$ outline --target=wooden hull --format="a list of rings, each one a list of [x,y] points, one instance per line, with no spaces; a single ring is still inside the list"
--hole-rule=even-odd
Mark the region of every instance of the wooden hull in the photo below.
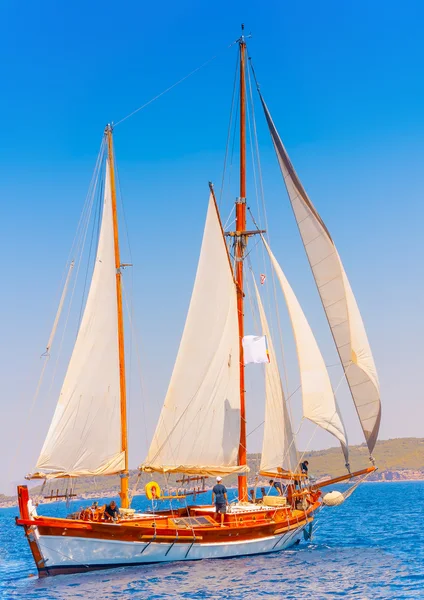
[[[310,526],[314,511],[321,505],[317,502],[305,511],[280,508],[259,507],[251,506],[234,513],[227,514],[224,528],[216,522],[213,507],[190,507],[173,513],[164,512],[116,523],[110,523],[31,516],[22,497],[20,503],[21,515],[16,524],[23,526],[40,576],[167,562],[223,558],[228,558],[281,551],[292,546],[300,541],[304,529]]]
[[[38,568],[41,576],[80,572],[99,569],[167,562],[208,559],[227,558],[273,552],[283,550],[299,542],[302,536],[303,525],[291,531],[282,534],[243,541],[227,541],[212,543],[196,542],[192,543],[152,542],[128,542],[116,540],[92,539],[70,537],[36,535],[37,543],[43,558],[44,567]]]

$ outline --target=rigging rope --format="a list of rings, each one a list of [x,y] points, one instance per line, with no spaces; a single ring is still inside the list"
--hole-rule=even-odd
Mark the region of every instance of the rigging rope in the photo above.
[[[306,448],[303,452],[298,462],[298,467],[301,463],[305,455],[308,451],[308,449],[316,433],[319,428],[319,424],[316,424],[308,443],[307,442]],[[349,371],[351,364],[352,366],[352,361],[344,372],[343,370],[343,374],[338,383],[338,384],[334,390],[334,396],[336,400],[336,394],[340,386],[345,378],[348,371]],[[336,404],[336,409],[331,418],[332,418],[337,414],[337,402]]]
[[[94,252],[94,264],[96,259],[100,228],[102,218],[101,214],[103,204],[102,199],[103,185],[100,185],[97,193],[98,197],[97,201],[98,203],[98,207],[93,221],[88,256],[84,281],[83,292],[81,298],[80,309],[77,332],[81,324],[86,297],[85,297],[87,286],[88,278],[90,270],[92,256],[94,240],[96,239],[96,248]]]
[[[10,459],[8,473],[9,479],[20,454],[23,441],[37,401],[44,378],[45,373],[50,357],[50,351],[59,321],[66,295],[71,273],[74,269],[73,263],[78,261],[77,272],[75,278],[64,328],[54,369],[53,380],[48,393],[51,391],[60,355],[67,323],[69,318],[70,309],[80,266],[80,259],[83,251],[90,218],[95,189],[97,184],[98,175],[104,150],[104,139],[103,137],[92,178],[90,182],[89,188],[78,224],[77,231],[72,242],[71,251],[67,263],[68,264],[67,273],[64,286],[50,336],[47,345],[47,351],[43,356],[45,357],[36,388],[24,421],[21,428],[15,450]],[[70,263],[68,263],[73,251],[78,259],[73,259]]]
[[[70,299],[69,304],[61,339],[50,386],[48,394],[50,393],[53,387],[61,354],[63,344],[69,320],[80,269],[86,241],[95,196],[101,171],[102,162],[106,145],[105,143],[105,139],[103,136],[100,150],[88,193],[89,201],[86,213],[85,222],[83,229],[80,236],[79,249],[77,245],[76,255],[78,256],[76,274],[74,278],[74,283]]]
[[[261,197],[265,228],[270,242],[270,237],[266,207],[259,147],[254,106],[251,78],[249,68],[247,71],[247,80],[249,92],[249,97],[251,109],[251,114],[247,110],[251,145],[252,161],[257,208],[259,217],[261,213],[259,205],[259,194]],[[278,336],[283,368],[285,386],[286,390],[284,401],[288,407],[290,423],[294,423],[292,406],[289,400],[293,394],[290,393],[287,364],[286,363],[281,322],[278,302],[277,297],[277,288],[274,270],[271,266],[271,276],[273,292],[274,305],[277,318]],[[268,272],[264,245],[262,245],[262,257],[264,272],[266,276]],[[259,228],[252,214],[250,207],[248,207],[249,214],[258,230]],[[271,300],[267,289],[268,308],[271,315]],[[255,147],[256,155],[256,163],[258,171],[258,178],[256,177],[254,151]],[[257,178],[259,181],[260,195],[258,191]],[[291,443],[296,443],[296,433],[294,438]],[[252,128],[250,124],[250,118],[252,122]],[[249,62],[251,60],[248,53]],[[249,107],[249,102],[246,106]]]
[[[130,113],[126,116],[121,119],[113,125],[116,127],[152,103],[183,82],[217,58],[222,52],[219,52],[183,77],[170,86]],[[235,41],[226,47],[226,50],[233,46],[238,41]]]
[[[146,397],[145,385],[142,373],[142,363],[139,346],[137,341],[138,339],[136,327],[133,315],[132,307],[129,308],[125,285],[124,282],[124,277],[121,280],[122,289],[129,322],[132,340],[134,340],[137,363],[139,379],[140,388],[142,397]],[[147,441],[148,439],[147,422],[145,408],[145,402],[141,402],[142,408],[144,427],[146,451],[146,456],[148,451],[148,445]]]
[[[255,145],[259,175],[260,189],[265,227],[270,245],[271,245],[271,239],[269,229],[266,207],[261,164],[260,157],[259,147],[254,109],[253,94],[250,73],[249,69],[247,69],[250,99],[252,105],[253,125]],[[282,357],[285,385],[286,383],[286,391],[288,395],[290,392],[288,376],[288,370],[286,365],[284,348],[280,315],[278,308],[277,295],[277,289],[274,270],[271,266],[271,277],[273,285],[274,300],[277,316],[277,322],[279,335],[280,349]],[[291,404],[289,402],[288,406],[290,414],[290,418],[293,419]],[[254,74],[251,58],[248,51],[248,60]],[[263,259],[265,265],[265,251],[263,248]],[[259,90],[255,74],[254,75],[256,84]]]
[[[64,287],[62,293],[60,300],[58,309],[55,318],[48,342],[46,348],[45,355],[48,355],[53,342],[60,317],[65,299],[70,279],[75,262],[73,259],[70,264]]]
[[[224,157],[224,162],[219,199],[218,204],[219,209],[221,204],[224,186],[226,170],[228,154],[229,144],[231,135],[233,112],[234,108],[234,104],[236,93],[236,86],[237,78],[239,63],[239,58],[237,54],[236,61],[236,65],[234,77],[232,99],[231,104],[230,117],[228,127],[226,145]]]

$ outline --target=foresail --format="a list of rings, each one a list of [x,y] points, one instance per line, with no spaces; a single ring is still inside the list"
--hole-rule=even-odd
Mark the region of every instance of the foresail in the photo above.
[[[348,459],[347,439],[345,429],[336,402],[327,370],[313,333],[298,301],[282,270],[265,239],[262,238],[270,258],[285,298],[294,334],[298,358],[302,391],[303,415],[336,437],[341,443],[347,463]]]
[[[105,475],[119,472],[124,469],[124,454],[121,450],[121,434],[116,282],[111,192],[109,165],[107,162],[102,219],[96,259],[90,288],[81,324],[50,428],[35,469],[34,476],[60,477],[69,476]]]
[[[264,366],[265,372],[265,417],[263,442],[260,467],[260,471],[277,472],[279,468],[288,471],[296,470],[298,460],[296,447],[285,399],[278,367],[277,359],[274,349],[266,316],[257,285],[254,279],[255,289],[262,331],[268,341],[269,363]]]
[[[261,96],[263,106],[273,142],[299,229],[314,277],[353,398],[370,453],[372,453],[377,439],[381,418],[380,394],[378,376],[362,319],[354,296],[336,248],[328,230],[306,193],[293,167],[276,129],[264,100]]]
[[[155,433],[146,459],[141,468],[148,471],[173,472],[212,475],[246,471],[246,467],[237,465],[240,434],[240,366],[239,337],[236,290],[215,202],[211,194],[209,203],[201,250],[194,287],[182,338],[168,390]]]

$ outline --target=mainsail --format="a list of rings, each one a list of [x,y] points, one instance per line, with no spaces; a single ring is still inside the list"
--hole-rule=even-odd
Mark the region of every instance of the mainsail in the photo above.
[[[211,194],[209,203],[201,250],[195,282],[181,343],[165,400],[147,457],[141,468],[148,471],[171,472],[182,472],[196,474],[223,474],[249,470],[244,466],[237,466],[240,431],[240,365],[239,336],[236,289],[215,201]]]
[[[358,414],[370,453],[372,453],[377,439],[381,418],[381,408],[378,376],[362,319],[354,296],[336,248],[328,230],[306,193],[293,167],[263,99],[260,94],[262,104],[290,200],[314,277]]]
[[[116,280],[110,172],[109,164],[107,160],[102,219],[96,259],[84,313],[52,422],[35,469],[34,476],[61,477],[66,476],[103,475],[116,473],[124,470],[124,454],[121,450],[120,390],[119,373]]]
[[[255,279],[254,283],[258,306],[262,332],[266,336],[270,361],[265,366],[265,418],[263,442],[260,467],[260,471],[277,472],[279,468],[288,471],[294,471],[297,466],[298,458],[291,424],[285,400],[276,357],[265,312]]]
[[[340,441],[347,463],[348,459],[347,439],[345,429],[341,419],[325,364],[312,331],[296,297],[281,268],[265,239],[262,238],[284,295],[293,329],[298,358],[302,391],[303,415],[307,418],[332,434]]]

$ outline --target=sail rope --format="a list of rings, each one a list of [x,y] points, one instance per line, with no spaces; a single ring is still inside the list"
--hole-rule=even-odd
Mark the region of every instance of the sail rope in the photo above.
[[[139,337],[137,333],[137,328],[134,316],[129,309],[124,281],[122,277],[122,289],[129,322],[132,333],[132,338],[134,341],[137,364],[137,369],[141,391],[144,398],[148,396],[146,389],[145,381],[143,375],[142,362],[140,348],[138,341]],[[176,426],[169,432],[165,420],[160,413],[159,419],[161,421],[166,433],[166,437],[165,441],[151,460],[152,463],[157,458],[165,445],[166,445]],[[149,437],[147,427],[147,422],[145,402],[141,402],[144,427],[144,434],[147,457],[149,450],[148,441]],[[174,447],[171,445],[170,450],[175,462],[175,456]],[[159,402],[155,395],[156,404],[160,409],[161,407]],[[194,400],[195,395],[192,399]]]
[[[279,344],[280,348],[283,366],[283,370],[286,386],[286,393],[284,393],[284,388],[283,386],[284,401],[288,407],[290,424],[291,428],[293,429],[294,420],[291,400],[294,394],[299,389],[300,385],[294,392],[290,392],[288,377],[288,371],[285,359],[285,355],[281,325],[280,315],[277,298],[277,290],[274,269],[271,268],[271,276],[273,285],[274,303],[277,315]],[[260,229],[251,211],[250,207],[247,207],[254,225],[258,231]],[[294,436],[290,446],[291,447],[293,443],[297,449],[296,439],[297,433],[292,430]],[[271,311],[271,307],[269,294],[267,294],[269,310]],[[249,261],[249,265],[253,276],[253,269],[251,264]],[[266,226],[268,231],[267,218],[265,217]],[[265,256],[263,256],[264,264],[265,262]],[[268,234],[268,239],[270,238],[269,233]],[[263,248],[264,250],[264,244],[262,244]],[[262,176],[260,176],[261,180]]]
[[[261,214],[259,202],[259,194],[261,196],[263,216],[268,238],[270,241],[270,235],[266,207],[261,164],[254,106],[252,86],[249,68],[247,71],[247,78],[251,111],[247,110],[252,157],[252,166],[253,168],[257,207],[259,218]],[[292,395],[290,391],[287,365],[286,364],[281,322],[279,307],[277,297],[277,290],[275,274],[271,267],[271,276],[273,292],[273,297],[277,321],[279,346],[281,354],[286,392],[283,400],[288,408],[290,424],[292,431],[294,420],[291,399]],[[264,246],[262,243],[262,259],[265,275],[266,277],[268,272]],[[270,316],[272,314],[271,305],[271,299],[267,288],[267,302]],[[293,443],[297,448],[296,443],[297,432],[293,432],[293,437],[289,447],[290,450]],[[253,222],[259,231],[259,228],[249,206],[248,210]],[[255,149],[256,155],[256,162],[253,149]],[[256,178],[256,167],[258,171],[258,175]],[[259,183],[260,194],[258,188],[257,179]],[[249,107],[249,101],[246,106]],[[249,124],[252,120],[252,126]]]
[[[301,463],[305,455],[309,450],[308,450],[316,433],[320,426],[316,424],[310,438],[308,444],[307,442],[306,448],[303,452],[298,462],[298,467]],[[336,397],[337,392],[343,382],[345,378],[345,374],[349,369],[352,363],[350,363],[346,370],[343,374],[334,390],[334,396]],[[337,402],[336,404],[336,410],[331,417],[332,419],[337,413]]]
[[[288,395],[290,395],[290,391],[288,375],[288,370],[286,364],[284,347],[281,323],[280,312],[278,306],[276,279],[275,276],[274,269],[271,268],[271,278],[273,286],[274,305],[276,310],[278,329],[278,336],[283,366],[283,370],[285,382],[286,391]],[[254,224],[258,231],[261,229],[254,217],[250,207],[247,207],[249,213]],[[269,242],[270,242],[270,237],[267,218],[265,216],[265,225]],[[291,420],[292,418],[291,407],[289,403],[290,415]],[[270,309],[270,300],[268,295],[268,299],[269,311]]]
[[[138,485],[142,475],[142,473],[143,472],[139,471],[135,479],[135,480],[134,484],[129,492],[129,505],[131,508],[132,501],[135,494],[137,490]]]
[[[113,125],[116,127],[121,124],[134,115],[145,108],[164,95],[173,89],[196,73],[205,67],[213,61],[219,56],[226,50],[230,48],[239,41],[236,40],[226,47],[224,51],[219,52],[207,60],[174,83],[155,96],[145,103],[131,112],[129,114],[122,118]]]
[[[234,222],[235,224],[235,219],[234,219],[230,222],[229,222],[233,213],[235,212],[235,204],[233,204],[232,209],[224,225],[223,226],[223,230],[225,231],[227,227],[231,226]]]
[[[350,487],[347,491],[343,492],[343,495],[345,500],[350,497],[351,494],[358,488],[360,484],[364,483],[366,480],[372,473],[367,473],[362,477]]]
[[[139,337],[137,333],[137,328],[134,316],[134,314],[130,312],[127,297],[124,280],[122,277],[122,287],[128,319],[132,333],[132,338],[134,341],[137,364],[137,369],[142,395],[145,399],[148,395],[143,374],[141,354],[139,343],[138,344]],[[146,453],[146,457],[149,450],[148,441],[149,437],[147,427],[147,420],[145,402],[141,402],[144,426]],[[156,455],[153,457],[152,462],[157,458],[173,431],[168,433],[165,421],[160,415],[159,419],[161,420],[165,429],[166,439],[163,445],[159,449]],[[156,405],[160,408],[158,400],[155,395]],[[173,446],[170,451],[175,459]]]
[[[96,257],[101,222],[102,204],[101,198],[103,195],[103,185],[100,185],[98,189],[98,194],[97,209],[94,218],[91,234],[87,260],[86,265],[83,289],[81,297],[80,309],[77,329],[78,331],[81,324],[86,298],[87,285],[89,278],[89,274],[92,270],[91,261],[94,253],[94,262]]]
[[[296,439],[302,427],[303,423],[306,419],[303,416],[296,432],[293,431],[293,437],[284,455],[283,460],[288,458],[290,450]],[[306,452],[307,452],[319,426],[315,425],[313,432],[309,441],[306,446],[306,450],[304,450],[296,466],[297,470],[304,457]],[[333,392],[335,397],[342,383],[345,378],[346,373],[344,371],[336,387]],[[253,271],[251,263],[249,261],[249,267],[251,271],[253,277]],[[258,227],[256,222],[252,214],[252,219],[256,227]],[[333,414],[331,418],[332,418],[338,414],[336,409]],[[262,422],[259,426],[254,429],[251,433],[252,433],[265,422]],[[250,297],[249,286],[246,280],[247,285],[247,289]],[[292,393],[295,393],[301,386],[299,385],[297,389]],[[350,366],[350,364],[345,371],[347,372]],[[345,467],[349,468],[348,463]]]
[[[265,424],[265,422],[264,420],[252,430],[248,433],[246,437],[247,437],[252,434],[258,429]],[[301,389],[301,385],[299,385],[291,394],[292,397],[295,393]],[[287,399],[288,400],[290,397],[287,398]]]
[[[226,145],[225,149],[223,170],[221,182],[221,185],[218,203],[218,208],[220,208],[221,203],[223,194],[225,179],[227,164],[229,146],[230,142],[231,134],[233,119],[234,106],[237,90],[237,78],[239,63],[239,59],[237,54],[236,59],[236,66],[234,76],[232,97],[231,104],[230,115],[227,134]]]
[[[130,326],[131,335],[135,348],[138,376],[142,399],[147,397],[145,381],[143,374],[142,363],[140,349],[138,342],[137,328],[136,325],[133,312],[128,303],[128,299],[125,285],[124,278],[121,278],[121,283],[127,315]],[[148,436],[146,412],[145,402],[141,401],[144,430],[144,438],[146,449],[146,455],[148,451]]]
[[[267,215],[261,163],[255,114],[254,109],[253,92],[251,78],[249,69],[247,69],[247,80],[249,88],[249,96],[252,109],[252,121],[254,137],[260,192],[265,228],[267,232],[267,237],[271,245],[271,238],[269,230],[269,224]],[[285,358],[285,354],[280,314],[278,306],[277,295],[277,288],[274,270],[271,267],[271,278],[273,286],[273,290],[274,302],[276,311],[280,350],[282,359],[284,380],[287,394],[290,394],[288,371]],[[291,403],[288,403],[289,412],[291,421],[293,422],[293,417]],[[265,249],[262,248],[263,261],[266,273],[266,266]],[[251,58],[248,50],[248,46],[246,46],[248,56],[248,60],[251,65]],[[253,218],[250,208],[248,207],[249,212]],[[269,310],[270,308],[270,301],[268,296]],[[258,203],[258,213],[260,216],[259,207]]]
[[[26,435],[28,426],[34,411],[44,379],[47,366],[49,364],[50,352],[54,339],[68,289],[70,279],[70,275],[74,270],[73,264],[77,263],[77,268],[66,318],[64,330],[59,347],[58,355],[56,360],[54,374],[56,370],[63,342],[64,334],[69,317],[70,309],[74,293],[80,265],[80,259],[82,255],[89,223],[97,180],[104,151],[104,138],[102,141],[93,173],[78,224],[77,231],[74,237],[65,270],[66,276],[64,285],[52,328],[46,348],[46,352],[43,354],[44,360],[35,390],[29,408],[26,412],[25,419],[20,429],[20,434],[13,453],[10,459],[8,473],[9,480],[20,455],[23,441]],[[49,391],[51,391],[52,385],[51,384]],[[76,258],[72,258],[73,254]]]
[[[92,211],[100,177],[103,157],[106,146],[104,136],[101,147],[89,191],[89,202],[81,234],[79,243],[76,247],[76,255],[79,257],[76,261],[77,266],[74,281],[64,325],[56,359],[50,386],[48,394],[50,394],[54,384],[61,355],[63,345],[70,317],[79,274],[85,247]]]
[[[45,353],[44,354],[45,356],[49,355],[50,349],[53,343],[55,335],[61,314],[66,297],[68,287],[69,283],[71,277],[75,262],[73,259],[70,264],[67,276],[65,282],[57,311],[52,328],[47,344]]]

